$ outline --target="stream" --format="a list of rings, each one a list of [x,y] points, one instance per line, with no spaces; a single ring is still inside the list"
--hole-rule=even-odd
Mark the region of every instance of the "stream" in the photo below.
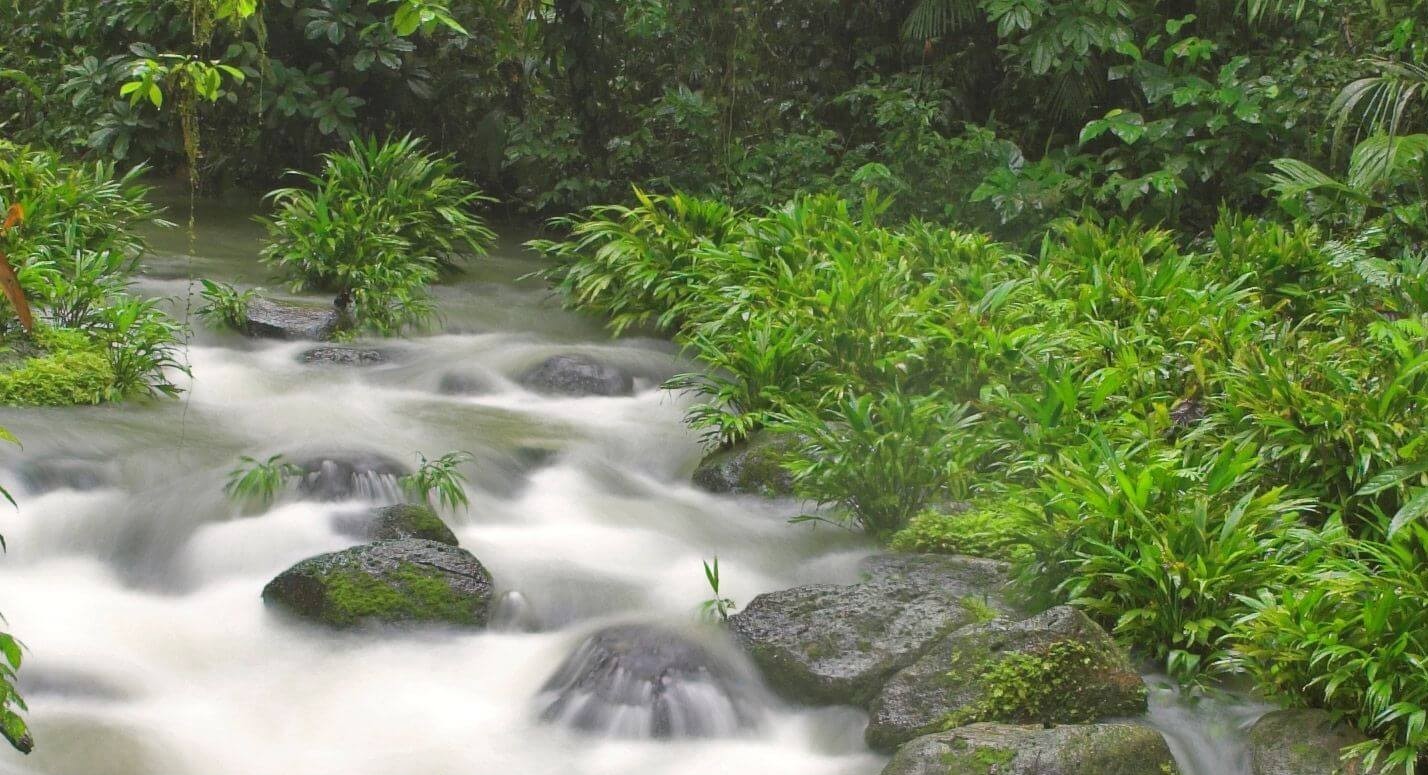
[[[34,755],[0,752],[0,773],[65,775],[447,775],[483,773],[518,775],[877,775],[886,760],[862,745],[865,715],[853,709],[796,709],[760,693],[766,716],[757,732],[723,739],[666,741],[591,737],[538,722],[535,698],[554,670],[588,633],[612,622],[688,623],[709,594],[701,562],[719,556],[725,595],[743,603],[762,592],[813,582],[851,582],[872,545],[846,532],[785,523],[798,504],[708,495],[687,483],[702,449],[681,421],[688,400],[657,388],[664,378],[692,368],[667,341],[632,338],[611,341],[596,321],[563,311],[540,282],[520,279],[538,265],[511,237],[457,281],[437,288],[441,334],[363,344],[387,354],[388,363],[358,369],[302,363],[312,343],[258,342],[204,330],[196,317],[182,399],[64,410],[0,409],[0,421],[25,443],[0,451],[0,480],[19,501],[18,512],[0,508],[0,526],[10,549],[0,560],[0,610],[29,649],[21,680],[37,745]],[[263,514],[244,515],[222,492],[240,455],[379,454],[415,467],[417,452],[433,458],[455,449],[470,452],[469,510],[445,514],[462,545],[487,565],[501,590],[516,591],[544,625],[541,629],[380,636],[318,632],[267,612],[258,593],[271,578],[300,559],[353,545],[340,519],[371,504],[282,500]],[[157,231],[139,291],[173,299],[180,318],[200,303],[191,275],[274,288],[254,259],[261,235],[249,201],[199,203],[193,256],[186,228]],[[1247,774],[1241,730],[1265,708],[1244,699],[1185,701],[1169,690],[1153,689],[1150,721],[1164,732],[1187,775]],[[585,353],[636,375],[636,395],[624,398],[550,398],[526,392],[511,377],[555,354]],[[437,388],[451,374],[488,386],[478,395],[444,396]]]

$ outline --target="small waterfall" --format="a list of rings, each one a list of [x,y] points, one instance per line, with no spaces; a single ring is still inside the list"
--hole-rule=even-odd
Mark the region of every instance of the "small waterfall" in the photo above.
[[[1247,743],[1248,727],[1274,707],[1228,690],[1183,692],[1167,676],[1146,676],[1149,705],[1148,722],[1162,733],[1183,775],[1251,775],[1250,756]]]

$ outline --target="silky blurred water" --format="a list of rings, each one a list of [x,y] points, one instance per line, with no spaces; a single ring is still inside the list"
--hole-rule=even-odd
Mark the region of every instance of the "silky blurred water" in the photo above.
[[[517,280],[538,266],[513,236],[458,281],[439,288],[440,332],[428,337],[365,343],[388,354],[389,363],[361,369],[305,365],[300,358],[308,344],[251,341],[199,329],[186,355],[194,374],[182,399],[92,408],[0,410],[0,423],[22,438],[25,448],[0,450],[0,478],[20,503],[0,518],[10,549],[0,562],[0,609],[30,650],[22,674],[38,749],[29,757],[0,752],[0,772],[65,775],[700,775],[874,775],[885,762],[862,745],[863,714],[850,709],[800,710],[766,699],[762,726],[726,738],[676,742],[590,737],[539,723],[535,700],[543,683],[586,634],[615,620],[687,624],[708,592],[700,562],[718,555],[726,594],[738,601],[798,583],[853,580],[868,545],[847,533],[785,523],[798,504],[712,497],[687,485],[701,447],[681,422],[686,402],[656,388],[664,378],[690,368],[666,341],[608,338],[595,322],[563,311],[539,282]],[[341,519],[371,504],[281,501],[265,513],[245,516],[222,496],[226,476],[240,455],[377,453],[414,466],[418,451],[432,457],[454,450],[470,451],[470,510],[446,515],[463,546],[479,557],[523,615],[545,623],[537,632],[336,634],[308,629],[266,611],[258,595],[267,580],[299,559],[354,544]],[[249,219],[254,202],[200,203],[193,238],[182,228],[156,233],[141,292],[172,298],[176,315],[187,316],[199,304],[193,276],[257,285],[266,280],[255,259],[262,230]],[[587,354],[636,374],[637,395],[625,398],[550,399],[522,390],[511,378],[551,355]],[[1203,720],[1162,701],[1154,717],[1187,762],[1205,745]],[[458,397],[437,394],[442,378],[456,373],[489,385],[486,394]],[[1202,769],[1192,775],[1224,775],[1242,770]]]

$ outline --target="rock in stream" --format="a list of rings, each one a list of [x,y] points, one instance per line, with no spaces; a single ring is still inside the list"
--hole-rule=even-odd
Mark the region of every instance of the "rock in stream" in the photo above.
[[[1179,771],[1162,736],[1152,728],[1127,724],[1109,724],[1055,727],[977,724],[919,738],[901,747],[881,775],[1178,775]]]

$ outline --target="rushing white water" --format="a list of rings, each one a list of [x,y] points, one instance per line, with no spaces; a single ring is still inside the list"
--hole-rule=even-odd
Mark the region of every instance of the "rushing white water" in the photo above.
[[[545,681],[590,631],[616,620],[687,624],[707,592],[700,561],[719,556],[726,595],[745,602],[759,592],[815,581],[851,581],[869,546],[847,533],[785,523],[797,504],[712,497],[686,483],[702,450],[681,422],[686,403],[656,388],[663,378],[690,367],[664,341],[608,339],[595,323],[561,311],[539,284],[515,280],[535,267],[524,253],[509,246],[439,293],[444,335],[370,344],[391,356],[388,364],[360,369],[303,365],[304,344],[249,341],[200,331],[188,352],[194,375],[183,400],[64,410],[0,410],[0,423],[22,437],[25,448],[0,452],[0,479],[19,499],[19,510],[0,519],[11,550],[0,562],[0,609],[30,650],[22,675],[38,747],[30,757],[0,752],[0,772],[89,775],[454,775],[465,773],[524,775],[874,775],[885,762],[861,744],[865,716],[855,710],[787,708],[751,685],[761,704],[759,726],[718,739],[667,741],[583,735],[539,722],[538,696]],[[479,633],[335,634],[302,627],[265,610],[258,593],[270,578],[299,559],[351,545],[340,517],[366,505],[283,501],[265,513],[245,516],[223,498],[222,485],[239,455],[347,451],[382,454],[407,463],[453,450],[471,451],[470,510],[447,515],[463,546],[479,557],[508,595],[501,611],[514,624],[535,615],[548,625],[536,633],[513,628]],[[221,205],[200,213],[196,256],[188,257],[183,232],[161,235],[143,291],[177,298],[177,313],[189,308],[189,274],[255,283],[258,228]],[[568,352],[588,353],[637,374],[637,395],[627,398],[551,399],[521,390],[510,377],[547,357]],[[436,393],[442,377],[455,371],[493,386],[485,395],[455,398]],[[47,464],[68,487],[33,487],[35,464]]]

